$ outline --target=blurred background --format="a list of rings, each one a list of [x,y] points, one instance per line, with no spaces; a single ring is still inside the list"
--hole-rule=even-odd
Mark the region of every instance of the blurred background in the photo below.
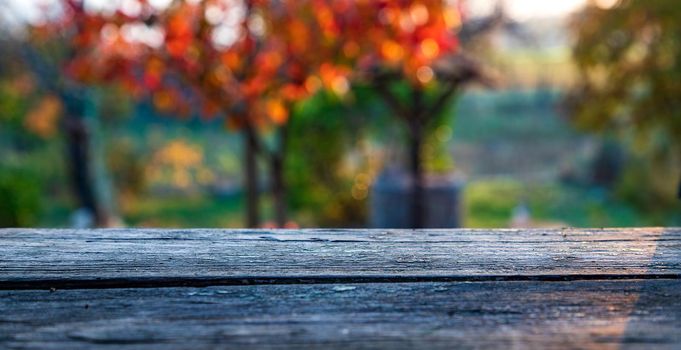
[[[681,226],[681,21],[681,7],[673,0],[473,0],[369,1],[203,0],[2,0],[0,14],[0,227],[387,227],[544,227]]]

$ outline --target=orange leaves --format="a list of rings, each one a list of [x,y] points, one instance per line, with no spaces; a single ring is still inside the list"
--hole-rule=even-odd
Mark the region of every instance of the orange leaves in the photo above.
[[[461,17],[458,8],[441,0],[283,0],[278,2],[264,1],[248,2],[244,15],[240,17],[242,31],[228,47],[211,44],[205,40],[222,25],[216,18],[205,20],[203,29],[193,29],[202,50],[197,64],[204,69],[209,79],[199,79],[185,72],[185,78],[212,98],[227,93],[232,102],[222,105],[229,109],[229,104],[239,104],[239,108],[247,107],[248,111],[238,118],[231,118],[232,127],[239,127],[245,119],[261,126],[264,120],[278,125],[288,120],[287,104],[306,98],[323,88],[341,96],[348,93],[351,81],[363,70],[372,71],[378,67],[393,69],[418,84],[428,84],[436,78],[433,67],[438,59],[456,52],[458,45],[455,31],[461,23]],[[202,23],[201,19],[191,18],[215,11],[198,11],[166,22],[168,37],[182,38],[188,27],[187,23]],[[215,66],[224,68],[218,80],[214,75]],[[221,11],[235,10],[226,5]],[[170,56],[176,55],[169,46]]]
[[[322,32],[327,40],[332,40],[337,37],[340,33],[340,29],[335,18],[333,11],[329,7],[325,6],[316,6],[315,11],[316,15],[316,19]]]
[[[46,96],[33,108],[29,111],[24,120],[24,126],[32,132],[44,138],[47,138],[56,134],[58,127],[58,122],[62,106],[59,99],[54,96]]]
[[[351,70],[347,67],[337,65],[333,65],[329,63],[323,63],[319,69],[319,76],[324,87],[339,96],[344,96],[349,91],[350,85],[348,78],[351,72]]]
[[[461,27],[462,23],[462,15],[458,8],[448,7],[443,10],[443,18],[445,26],[450,30],[457,30]]]
[[[310,90],[305,83],[301,85],[297,84],[289,83],[288,84],[284,84],[280,90],[280,94],[282,98],[288,101],[297,101],[302,100],[306,98],[317,90]]]
[[[162,113],[172,114],[176,116],[185,118],[191,116],[192,112],[190,102],[182,92],[176,88],[170,86],[166,87],[162,87],[151,94],[153,104],[156,109]]]
[[[350,59],[353,59],[357,57],[360,53],[361,48],[357,42],[353,40],[352,40],[345,42],[343,45],[343,52],[344,56]]]
[[[259,77],[255,77],[255,78],[245,81],[238,85],[244,98],[249,100],[255,98],[261,94],[267,87],[267,81]]]
[[[205,118],[210,118],[214,117],[221,112],[221,106],[217,103],[214,101],[210,100],[206,100],[203,104],[202,109],[202,116]]]
[[[143,77],[143,82],[144,86],[148,89],[154,90],[158,89],[161,85],[162,80],[162,76],[165,68],[165,64],[157,57],[152,57],[146,64]]]
[[[288,30],[290,33],[290,47],[293,55],[299,55],[304,54],[309,47],[311,38],[308,31],[311,30],[306,23],[301,20],[297,19],[292,19],[287,25],[289,26]]]
[[[305,90],[306,88],[307,93],[311,95],[317,92],[322,86],[322,82],[320,78],[316,76],[311,76],[306,79],[306,80],[304,84]]]
[[[233,71],[237,71],[241,69],[243,61],[241,57],[237,52],[233,51],[222,52],[221,56],[221,64],[225,65],[229,70]]]
[[[431,60],[437,58],[440,52],[440,48],[439,44],[435,40],[431,38],[427,38],[420,43],[420,52],[426,59]]]
[[[86,57],[74,57],[71,61],[66,63],[65,70],[67,75],[81,81],[89,82],[94,80],[94,75],[93,62]]]
[[[42,51],[50,65],[60,68],[66,78],[75,80],[81,83],[94,84],[120,83],[130,85],[136,64],[142,62],[141,53],[143,44],[132,40],[144,30],[153,31],[142,24],[141,20],[124,15],[122,11],[107,11],[80,0],[57,0],[62,11],[56,11],[51,18],[45,17],[44,21],[34,25],[27,31],[31,36],[29,42],[40,49],[47,46],[48,50]],[[162,41],[157,37],[163,34],[156,32],[156,41]],[[58,43],[59,50],[54,50],[54,43]]]
[[[362,69],[373,69],[382,65],[393,69],[399,68],[406,77],[420,83],[427,83],[435,77],[431,68],[437,60],[446,55],[456,53],[458,46],[455,30],[460,26],[461,18],[458,8],[441,0],[410,0],[398,1],[370,0],[342,2],[344,7],[343,11],[336,11],[336,1],[326,0],[318,0],[315,4],[318,8],[320,19],[338,26],[338,34],[335,39],[343,48],[341,61],[350,62]],[[326,11],[333,13],[333,19],[327,19]]]
[[[194,6],[187,3],[181,3],[183,4],[170,15],[165,24],[166,36],[166,49],[171,56],[175,58],[179,58],[186,55],[194,40],[195,33],[193,28],[194,24],[192,21],[198,10]]]
[[[276,72],[284,62],[284,58],[281,52],[275,51],[264,51],[257,55],[257,58],[255,59],[255,63],[259,72],[257,73],[260,75],[271,75],[276,73]]]
[[[455,31],[461,25],[461,14],[457,7],[444,0],[202,0],[176,0],[163,8],[151,6],[148,1],[140,1],[141,10],[108,18],[104,15],[72,10],[72,23],[78,23],[77,50],[82,53],[83,44],[93,52],[103,53],[116,59],[103,60],[91,55],[76,55],[71,68],[75,77],[96,76],[102,65],[114,72],[126,71],[125,84],[138,83],[137,91],[151,91],[155,105],[163,111],[189,110],[178,90],[165,86],[171,80],[200,95],[195,100],[206,101],[198,108],[206,115],[214,115],[218,112],[239,113],[239,117],[229,118],[231,125],[237,128],[250,120],[256,125],[285,123],[289,117],[288,109],[290,104],[308,97],[323,88],[341,96],[349,92],[351,79],[371,75],[363,73],[389,69],[418,84],[428,84],[436,78],[433,68],[438,60],[459,50]],[[153,34],[156,45],[148,44],[148,40],[135,43],[121,39],[147,32]],[[106,49],[94,42],[108,37]],[[77,0],[60,0],[77,5]]]
[[[392,40],[385,40],[381,43],[380,50],[381,59],[382,58],[388,62],[393,64],[397,63],[401,61],[405,55],[404,50],[402,46],[396,42]]]
[[[276,99],[271,99],[266,102],[265,107],[266,105],[266,111],[269,117],[275,124],[280,125],[286,123],[288,119],[289,114],[288,110],[283,101]]]
[[[172,112],[174,105],[174,94],[169,90],[164,89],[156,92],[153,96],[153,102],[155,107],[159,110],[163,112]]]

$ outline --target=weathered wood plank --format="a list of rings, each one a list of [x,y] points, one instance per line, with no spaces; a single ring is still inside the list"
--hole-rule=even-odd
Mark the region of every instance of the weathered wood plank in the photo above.
[[[202,230],[109,230],[86,231],[66,230],[0,230],[0,289],[44,288],[60,281],[56,287],[82,286],[101,287],[199,285],[257,283],[281,283],[492,280],[501,279],[520,280],[531,279],[674,278],[681,278],[681,229],[649,229],[565,230],[357,230],[266,231]]]
[[[107,347],[143,349],[282,348],[316,347],[321,348],[453,348],[641,348],[678,349],[681,345],[681,280],[632,280],[625,281],[434,283],[411,283],[332,285],[275,285],[192,288],[77,290],[39,291],[0,291],[0,348],[17,349],[83,349]]]

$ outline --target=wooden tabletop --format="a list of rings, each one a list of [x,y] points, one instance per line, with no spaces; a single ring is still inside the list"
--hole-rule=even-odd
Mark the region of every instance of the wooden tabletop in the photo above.
[[[656,348],[681,349],[681,229],[649,228],[641,229],[469,230],[311,230],[279,231],[247,230],[48,230],[14,229],[0,230],[0,349],[75,349],[108,348],[152,349],[275,348],[545,348]]]

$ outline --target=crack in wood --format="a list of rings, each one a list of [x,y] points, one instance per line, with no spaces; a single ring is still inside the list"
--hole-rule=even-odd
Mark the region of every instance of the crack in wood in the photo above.
[[[103,289],[148,288],[193,287],[266,285],[324,284],[358,284],[381,283],[443,283],[454,282],[459,283],[504,282],[559,282],[582,281],[611,281],[634,280],[681,280],[681,274],[670,273],[668,274],[586,274],[564,275],[547,274],[543,275],[507,275],[417,276],[306,276],[302,277],[290,276],[242,276],[211,278],[207,277],[145,278],[71,279],[20,280],[0,281],[0,290],[49,290],[53,291],[61,289]]]

